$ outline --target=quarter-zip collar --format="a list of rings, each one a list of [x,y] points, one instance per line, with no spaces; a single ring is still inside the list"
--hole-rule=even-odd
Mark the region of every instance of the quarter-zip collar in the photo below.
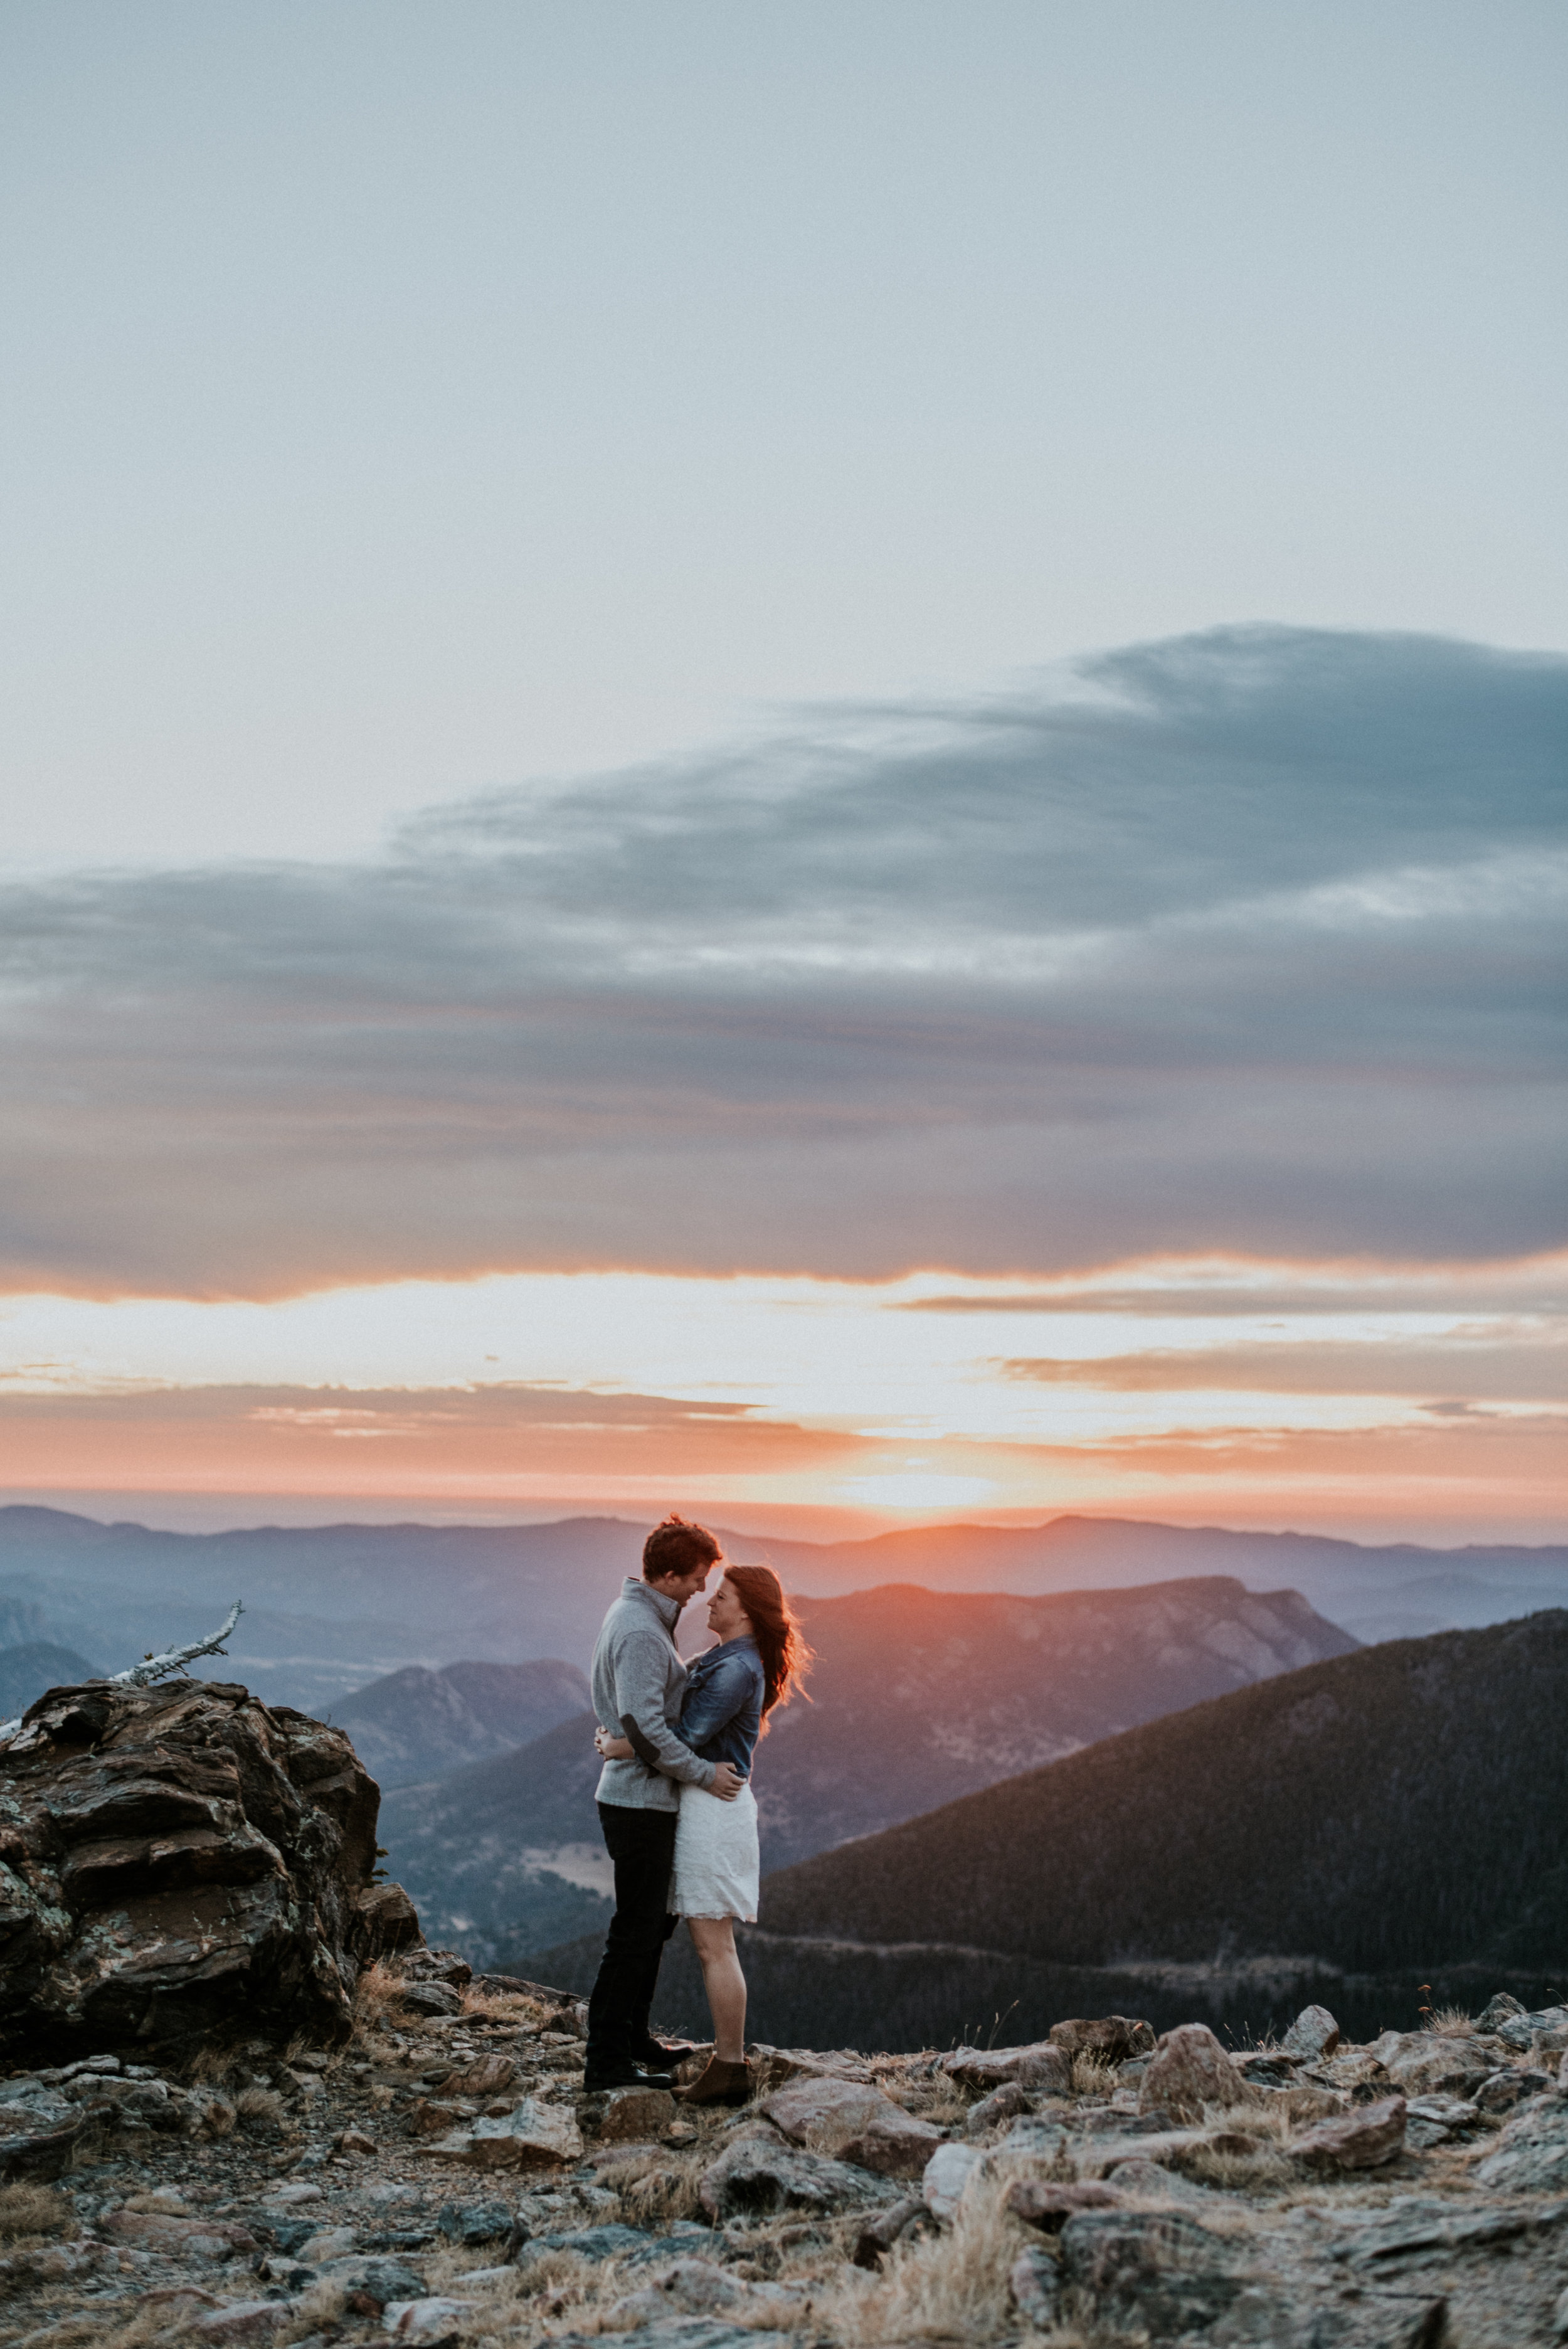
[[[682,1611],[682,1604],[655,1589],[643,1578],[627,1577],[624,1584],[623,1597],[642,1601],[651,1606],[667,1632],[673,1635]]]

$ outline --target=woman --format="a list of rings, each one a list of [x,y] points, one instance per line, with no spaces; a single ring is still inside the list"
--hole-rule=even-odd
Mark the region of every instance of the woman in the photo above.
[[[751,2093],[744,2046],[747,1988],[734,1944],[734,1922],[756,1920],[759,1870],[756,1801],[749,1782],[752,1754],[775,1706],[789,1702],[812,1658],[775,1573],[768,1567],[727,1565],[707,1609],[707,1621],[718,1642],[696,1660],[686,1682],[677,1737],[707,1761],[727,1761],[748,1783],[728,1801],[692,1785],[681,1786],[670,1908],[685,1919],[699,1958],[715,2030],[715,2053],[699,2081],[678,2094],[688,2103],[741,2105]],[[632,1745],[600,1730],[595,1742],[605,1759],[628,1759]]]

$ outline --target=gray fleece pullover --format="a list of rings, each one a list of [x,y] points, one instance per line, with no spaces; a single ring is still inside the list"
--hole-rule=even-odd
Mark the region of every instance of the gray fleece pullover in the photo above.
[[[687,1674],[674,1644],[673,1634],[681,1610],[678,1603],[637,1578],[628,1578],[604,1619],[593,1658],[591,1682],[594,1710],[601,1727],[630,1737],[638,1758],[605,1762],[595,1793],[598,1802],[615,1806],[676,1811],[680,1797],[676,1780],[707,1789],[712,1786],[717,1764],[700,1758],[676,1735]]]

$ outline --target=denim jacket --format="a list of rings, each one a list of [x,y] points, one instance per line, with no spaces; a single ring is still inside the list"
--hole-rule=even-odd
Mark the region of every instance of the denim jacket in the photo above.
[[[705,1651],[692,1663],[686,1682],[676,1735],[705,1762],[729,1762],[742,1777],[749,1775],[752,1754],[759,1733],[766,1679],[756,1640],[748,1632]]]

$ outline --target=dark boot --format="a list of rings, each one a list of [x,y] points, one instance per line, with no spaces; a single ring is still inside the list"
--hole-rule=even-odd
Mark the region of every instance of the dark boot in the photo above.
[[[711,2058],[700,2078],[692,2085],[676,2091],[677,2100],[695,2105],[740,2106],[748,2102],[751,2095],[752,2080],[747,2062],[733,2063],[722,2061],[716,2056]]]
[[[612,2056],[602,2061],[591,2062],[584,2075],[583,2094],[593,2094],[619,2087],[642,2087],[674,2090],[676,2075],[671,2071],[645,2067],[624,2056]]]

